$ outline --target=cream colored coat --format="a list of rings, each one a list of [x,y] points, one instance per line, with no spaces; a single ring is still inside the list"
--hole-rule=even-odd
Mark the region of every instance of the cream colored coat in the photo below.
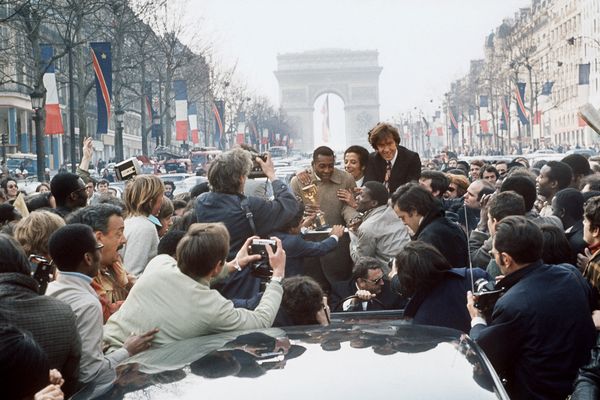
[[[160,329],[155,338],[152,345],[163,345],[176,341],[219,332],[270,327],[278,311],[282,296],[283,290],[279,283],[269,283],[259,304],[254,311],[233,307],[233,303],[221,296],[218,291],[210,289],[207,282],[197,282],[180,271],[174,259],[167,255],[157,255],[148,265],[145,271],[133,287],[127,299],[119,310],[109,318],[105,326],[104,335],[105,342],[110,345],[109,351],[121,347],[125,339],[133,333],[142,333],[154,328]]]

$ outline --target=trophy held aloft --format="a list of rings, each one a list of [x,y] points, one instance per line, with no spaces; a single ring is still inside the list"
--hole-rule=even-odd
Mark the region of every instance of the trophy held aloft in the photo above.
[[[302,188],[302,200],[305,205],[310,205],[316,208],[319,208],[318,191],[317,186],[313,183],[310,184]],[[314,230],[325,230],[331,227],[326,223],[324,215],[320,210],[316,215],[314,220],[313,225]]]

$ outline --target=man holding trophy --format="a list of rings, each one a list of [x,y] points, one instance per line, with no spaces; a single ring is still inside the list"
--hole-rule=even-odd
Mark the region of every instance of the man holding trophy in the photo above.
[[[299,174],[291,180],[290,186],[295,195],[303,201],[306,211],[306,215],[313,219],[312,230],[326,230],[334,225],[347,225],[358,213],[352,205],[341,199],[346,198],[343,194],[348,192],[353,193],[356,186],[354,178],[347,172],[334,167],[335,157],[333,150],[325,145],[314,149],[311,170]],[[351,266],[348,250],[341,258],[337,251],[321,258],[321,262],[323,273],[329,282],[347,279],[352,272],[345,263]],[[346,234],[337,248],[348,248],[349,240]]]

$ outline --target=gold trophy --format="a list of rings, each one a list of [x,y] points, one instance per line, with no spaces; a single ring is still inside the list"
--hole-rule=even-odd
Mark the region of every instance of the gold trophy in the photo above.
[[[318,190],[315,184],[312,183],[302,188],[302,199],[304,204],[313,206],[319,208],[318,194]],[[324,215],[320,210],[316,215],[313,224],[314,230],[324,230],[329,228],[329,225],[326,223]]]

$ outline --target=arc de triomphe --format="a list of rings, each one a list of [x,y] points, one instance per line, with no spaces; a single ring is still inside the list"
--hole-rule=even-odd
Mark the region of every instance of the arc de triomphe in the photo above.
[[[285,111],[298,133],[295,147],[307,151],[312,151],[314,147],[313,116],[315,100],[324,93],[334,93],[342,98],[345,108],[346,145],[360,144],[370,150],[366,134],[379,120],[379,76],[382,69],[378,64],[378,51],[357,51],[338,49],[327,49],[277,55],[278,70],[274,72],[279,83],[281,108]]]

